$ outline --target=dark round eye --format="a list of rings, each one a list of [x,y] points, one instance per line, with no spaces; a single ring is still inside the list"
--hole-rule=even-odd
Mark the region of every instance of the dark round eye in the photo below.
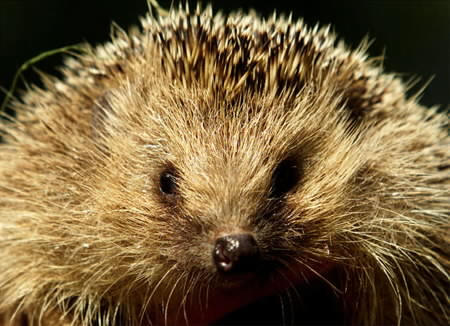
[[[173,172],[169,171],[164,171],[160,176],[160,191],[164,194],[169,195],[173,195],[175,194],[177,189],[176,178]]]
[[[298,182],[300,177],[299,167],[298,169],[297,162],[293,159],[289,158],[282,161],[276,168],[273,175],[272,180],[272,185],[271,190],[270,197],[275,198],[279,198],[283,196],[294,188]]]

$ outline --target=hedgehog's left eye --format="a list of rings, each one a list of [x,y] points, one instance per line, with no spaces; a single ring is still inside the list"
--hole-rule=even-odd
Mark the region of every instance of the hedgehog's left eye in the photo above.
[[[291,158],[287,158],[280,163],[276,168],[272,177],[272,183],[271,188],[270,197],[275,198],[279,198],[283,196],[294,188],[297,184],[299,180],[300,176],[299,168],[298,168],[296,160]]]
[[[175,195],[177,190],[177,187],[176,178],[173,172],[171,171],[167,171],[167,170],[161,173],[159,182],[160,184],[160,190],[163,194],[168,195]]]

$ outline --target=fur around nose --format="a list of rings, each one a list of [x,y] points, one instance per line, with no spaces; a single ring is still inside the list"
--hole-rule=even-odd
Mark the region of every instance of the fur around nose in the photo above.
[[[231,234],[216,239],[215,245],[213,251],[213,260],[216,267],[219,272],[228,273],[243,273],[256,270],[256,266],[259,259],[259,249],[255,239],[251,234],[244,233],[242,234]]]

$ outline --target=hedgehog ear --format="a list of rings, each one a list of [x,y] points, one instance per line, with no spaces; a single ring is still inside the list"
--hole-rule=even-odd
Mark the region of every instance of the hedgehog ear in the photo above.
[[[360,124],[364,117],[372,111],[373,111],[373,107],[381,102],[381,95],[370,95],[370,91],[365,84],[361,83],[356,83],[345,92],[344,99],[346,101],[345,106],[350,113],[349,118],[352,124]]]
[[[398,106],[400,102],[404,100],[403,94],[406,91],[399,80],[390,76],[377,75],[373,76],[369,74],[360,73],[358,78],[352,77],[349,84],[345,87],[343,99],[346,108],[349,112],[349,118],[352,124],[359,124],[370,116],[370,119],[384,119],[383,109],[379,108],[393,107]]]

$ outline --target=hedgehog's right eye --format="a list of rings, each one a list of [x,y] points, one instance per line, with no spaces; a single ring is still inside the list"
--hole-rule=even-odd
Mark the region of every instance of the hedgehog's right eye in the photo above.
[[[165,171],[161,173],[159,182],[160,184],[160,190],[163,194],[168,195],[175,195],[177,190],[176,178],[174,173],[171,171],[165,170],[167,171]]]

